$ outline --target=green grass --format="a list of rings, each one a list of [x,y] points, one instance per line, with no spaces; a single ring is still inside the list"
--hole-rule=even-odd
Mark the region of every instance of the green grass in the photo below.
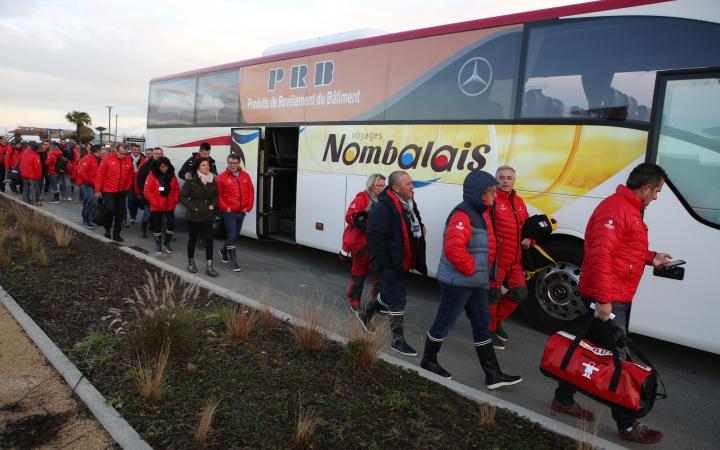
[[[100,332],[93,332],[79,342],[71,349],[71,353],[76,355],[80,363],[91,369],[102,366],[106,361],[114,355],[114,350],[117,340],[113,335]]]

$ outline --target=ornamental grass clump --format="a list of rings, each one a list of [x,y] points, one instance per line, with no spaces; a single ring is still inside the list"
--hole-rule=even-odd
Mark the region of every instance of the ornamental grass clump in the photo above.
[[[134,298],[125,298],[125,303],[133,313],[134,319],[127,319],[120,308],[112,308],[108,311],[115,317],[109,326],[115,334],[128,334],[128,340],[131,350],[157,352],[167,341],[174,352],[183,353],[191,351],[197,346],[200,329],[200,313],[192,307],[198,298],[200,290],[198,285],[181,281],[176,277],[163,272],[159,274],[146,271],[146,283],[140,288],[134,288]]]
[[[73,238],[73,234],[71,229],[63,225],[55,224],[52,228],[52,234],[58,247],[64,248],[69,246]]]
[[[210,399],[205,402],[200,414],[197,428],[193,438],[196,443],[201,444],[205,443],[210,433],[213,418],[219,404],[219,400]]]
[[[254,309],[235,306],[221,308],[219,311],[220,316],[225,324],[232,339],[246,340],[254,327],[259,318],[258,312]]]
[[[365,333],[358,320],[353,320],[350,326],[351,332],[345,347],[347,356],[354,365],[371,375],[378,360],[378,356],[389,344],[391,340],[391,334],[387,325],[376,327],[375,333]]]
[[[303,349],[311,351],[317,351],[322,349],[326,342],[326,337],[324,331],[329,315],[326,313],[324,305],[320,302],[314,303],[305,301],[301,307],[297,318],[293,324],[293,332],[299,344]]]
[[[140,355],[138,355],[136,364],[133,374],[141,397],[147,400],[155,400],[160,398],[164,376],[170,352],[170,342],[165,342],[155,357],[152,362],[143,362]]]
[[[303,409],[302,404],[299,404],[294,435],[293,438],[293,443],[295,447],[305,447],[309,442],[315,429],[319,422],[319,418],[316,412],[307,407]]]
[[[45,246],[41,240],[38,237],[36,243],[32,250],[32,254],[33,258],[37,264],[41,267],[49,267],[49,259],[46,251]]]

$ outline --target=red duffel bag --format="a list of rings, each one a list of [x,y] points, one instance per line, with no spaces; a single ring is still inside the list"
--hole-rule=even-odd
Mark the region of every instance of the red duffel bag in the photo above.
[[[563,331],[556,332],[547,341],[540,367],[541,372],[547,376],[573,385],[581,392],[602,403],[615,408],[619,408],[626,414],[634,418],[642,418],[650,412],[657,398],[666,398],[664,386],[662,395],[658,393],[658,382],[662,383],[657,372],[642,352],[637,349],[628,337],[623,339],[629,358],[633,355],[637,361],[620,359],[616,343],[612,349],[601,348],[584,338],[592,323],[576,336]],[[611,324],[607,322],[596,321],[595,326],[612,335]],[[607,341],[615,343],[613,338]]]

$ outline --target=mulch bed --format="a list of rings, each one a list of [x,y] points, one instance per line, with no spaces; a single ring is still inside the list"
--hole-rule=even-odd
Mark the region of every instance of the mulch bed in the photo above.
[[[93,331],[108,332],[111,319],[108,309],[115,308],[125,311],[123,318],[132,318],[124,299],[133,297],[132,287],[144,284],[147,270],[156,274],[157,268],[119,250],[116,244],[107,244],[76,233],[69,248],[58,248],[50,237],[43,238],[50,266],[41,268],[31,256],[22,252],[18,238],[4,243],[13,260],[10,268],[0,268],[0,284],[76,364],[119,412],[155,448],[199,448],[193,440],[199,413],[208,398],[220,401],[205,446],[219,448],[291,448],[300,409],[315,412],[318,423],[302,447],[322,449],[355,448],[422,448],[445,449],[472,448],[575,448],[576,442],[550,432],[508,411],[498,408],[493,427],[481,424],[482,407],[414,373],[379,361],[371,376],[351,364],[344,346],[330,342],[319,353],[301,350],[289,324],[283,324],[279,330],[267,331],[258,322],[247,341],[230,340],[223,324],[207,318],[210,310],[226,301],[203,290],[195,307],[200,311],[196,346],[186,352],[172,352],[160,400],[146,401],[139,395],[132,372],[138,354],[130,350],[128,335],[120,335],[114,354],[98,367],[90,367],[71,349]],[[8,209],[11,202],[0,198],[0,209]],[[197,372],[185,370],[188,362],[197,367]],[[14,218],[8,217],[5,224],[14,224]]]

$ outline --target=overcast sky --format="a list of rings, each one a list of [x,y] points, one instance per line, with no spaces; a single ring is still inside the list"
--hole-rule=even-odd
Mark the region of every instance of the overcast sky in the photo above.
[[[65,113],[73,109],[88,112],[93,120],[93,126],[108,126],[107,105],[113,105],[112,127],[118,114],[119,134],[145,134],[148,82],[153,77],[260,56],[267,47],[356,29],[371,28],[394,32],[579,2],[575,0],[367,0],[360,1],[330,0],[221,1],[217,0],[71,0],[0,0],[0,134],[19,125],[73,129],[64,119]]]

